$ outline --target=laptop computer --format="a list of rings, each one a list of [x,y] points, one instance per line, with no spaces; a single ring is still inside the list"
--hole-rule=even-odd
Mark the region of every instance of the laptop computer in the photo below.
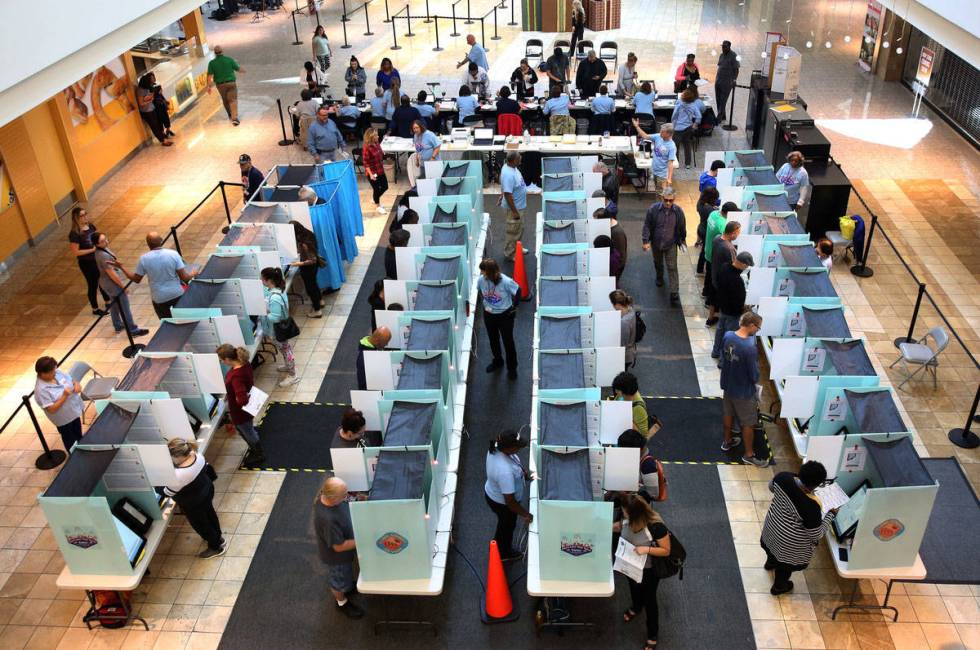
[[[474,130],[474,134],[473,145],[478,146],[489,146],[493,144],[494,138],[493,129],[487,128],[478,128]]]

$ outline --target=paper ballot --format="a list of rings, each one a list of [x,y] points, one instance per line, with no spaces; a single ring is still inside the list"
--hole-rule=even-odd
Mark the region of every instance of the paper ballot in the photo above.
[[[849,501],[849,497],[840,487],[836,482],[829,485],[819,487],[813,491],[820,501],[822,510],[824,514],[833,509],[838,508],[845,504]]]
[[[635,554],[634,545],[622,537],[620,537],[618,546],[615,555],[615,559],[613,570],[619,572],[637,582],[642,582],[642,577],[644,567],[648,556]]]
[[[242,409],[253,416],[258,416],[258,415],[269,396],[269,395],[257,387],[253,385],[249,392],[249,399],[247,403],[241,407]]]

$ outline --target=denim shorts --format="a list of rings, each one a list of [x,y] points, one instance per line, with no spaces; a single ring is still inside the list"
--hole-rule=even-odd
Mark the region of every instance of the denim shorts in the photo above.
[[[341,564],[328,564],[328,582],[331,589],[341,592],[346,593],[354,589],[354,574],[352,561]]]

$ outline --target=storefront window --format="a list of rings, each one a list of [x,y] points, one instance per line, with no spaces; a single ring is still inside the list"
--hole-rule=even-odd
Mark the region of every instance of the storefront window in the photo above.
[[[184,39],[181,32],[171,28],[142,42],[131,50],[138,77],[153,73],[167,101],[170,115],[180,114],[189,107],[206,88],[208,53],[205,48],[200,46],[196,38]]]

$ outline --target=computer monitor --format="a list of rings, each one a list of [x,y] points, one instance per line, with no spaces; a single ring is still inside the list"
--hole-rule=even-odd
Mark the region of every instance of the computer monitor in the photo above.
[[[114,522],[121,539],[130,564],[134,567],[142,557],[143,550],[146,544],[146,540],[131,529],[117,517],[113,517]]]

